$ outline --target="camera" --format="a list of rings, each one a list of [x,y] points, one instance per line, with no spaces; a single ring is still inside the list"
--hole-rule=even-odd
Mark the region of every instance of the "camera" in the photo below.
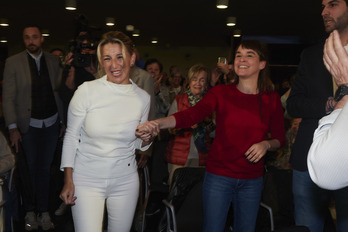
[[[77,67],[87,67],[91,65],[91,62],[95,60],[95,55],[91,54],[83,54],[81,53],[83,49],[89,49],[94,50],[96,49],[96,45],[95,43],[87,42],[88,43],[84,42],[87,40],[82,41],[82,42],[78,40],[75,40],[69,43],[69,49],[73,54],[73,60],[71,64],[72,66]]]

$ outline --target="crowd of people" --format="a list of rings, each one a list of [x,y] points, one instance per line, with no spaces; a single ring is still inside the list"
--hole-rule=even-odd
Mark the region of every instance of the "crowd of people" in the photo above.
[[[6,128],[5,134],[1,135],[0,174],[6,180],[16,164],[21,186],[17,188],[25,214],[24,227],[26,231],[53,230],[55,226],[51,218],[49,204],[51,166],[56,154],[59,141],[63,141],[58,161],[60,170],[64,172],[60,195],[61,203],[55,214],[60,215],[71,209],[75,232],[102,232],[106,218],[108,231],[131,231],[136,213],[140,192],[138,169],[148,165],[152,181],[170,187],[174,170],[183,167],[206,167],[202,192],[203,199],[204,232],[224,232],[230,208],[233,212],[233,232],[255,232],[259,206],[262,196],[265,166],[271,165],[292,171],[292,185],[294,209],[293,217],[296,225],[305,226],[312,232],[323,232],[329,205],[334,199],[337,216],[337,231],[348,231],[348,206],[347,159],[345,153],[347,132],[346,121],[348,93],[348,50],[348,0],[322,0],[322,15],[326,32],[331,34],[327,40],[305,49],[302,54],[298,70],[291,85],[283,96],[279,96],[270,78],[267,44],[257,40],[242,40],[236,48],[230,61],[219,63],[213,69],[197,63],[186,71],[175,65],[171,66],[167,75],[159,59],[153,58],[139,63],[139,53],[130,37],[119,31],[106,32],[96,44],[88,32],[81,32],[74,41],[74,50],[65,55],[62,49],[54,49],[49,53],[42,49],[44,38],[37,24],[25,26],[23,30],[23,40],[26,50],[8,58],[4,70],[2,107]],[[266,157],[271,152],[276,153],[276,161],[268,163]],[[10,219],[5,218],[5,231],[10,231]],[[9,214],[12,205],[8,205],[5,213]],[[283,125],[288,120],[290,127]]]

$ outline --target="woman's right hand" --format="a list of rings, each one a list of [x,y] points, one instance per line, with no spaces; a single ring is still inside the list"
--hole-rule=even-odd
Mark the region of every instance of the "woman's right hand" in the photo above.
[[[149,134],[153,137],[157,136],[160,131],[159,125],[157,121],[153,120],[154,121],[148,121],[142,124],[138,125],[137,129],[136,130],[136,136],[140,138],[145,135]]]
[[[60,195],[60,197],[64,202],[67,205],[74,205],[77,198],[78,197],[74,196],[74,186],[73,182],[68,182],[70,183],[65,183]]]

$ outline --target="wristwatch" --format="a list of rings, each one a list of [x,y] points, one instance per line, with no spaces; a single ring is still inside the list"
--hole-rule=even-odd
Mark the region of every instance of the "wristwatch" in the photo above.
[[[341,100],[345,95],[348,95],[348,86],[344,85],[340,85],[337,90],[335,94],[334,100],[337,102]]]

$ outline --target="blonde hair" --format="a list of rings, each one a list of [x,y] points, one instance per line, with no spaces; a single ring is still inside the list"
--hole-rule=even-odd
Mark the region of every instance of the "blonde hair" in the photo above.
[[[97,50],[97,55],[99,64],[98,69],[98,77],[105,75],[105,71],[101,65],[102,61],[101,52],[104,46],[108,44],[119,44],[121,47],[123,57],[126,58],[127,56],[127,50],[130,55],[133,55],[135,46],[130,38],[122,32],[118,31],[111,31],[102,35],[102,38],[98,45]]]

